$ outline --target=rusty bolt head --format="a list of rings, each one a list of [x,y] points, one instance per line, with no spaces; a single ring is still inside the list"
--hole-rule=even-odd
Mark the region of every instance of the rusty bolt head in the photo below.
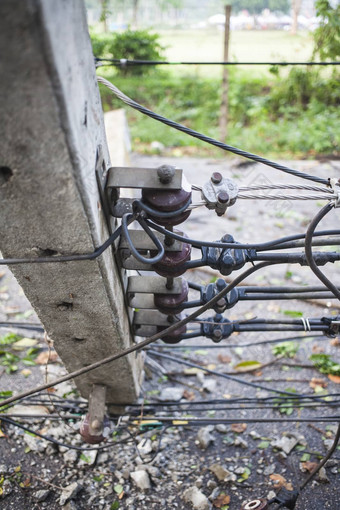
[[[256,499],[249,502],[243,505],[241,510],[267,510],[268,508],[268,504],[267,500],[260,498],[261,499]]]
[[[215,184],[219,184],[222,180],[222,175],[218,172],[214,172],[211,177],[211,182]]]
[[[223,191],[222,191],[218,194],[217,198],[220,203],[224,204],[228,202],[229,200],[229,196],[227,192]]]

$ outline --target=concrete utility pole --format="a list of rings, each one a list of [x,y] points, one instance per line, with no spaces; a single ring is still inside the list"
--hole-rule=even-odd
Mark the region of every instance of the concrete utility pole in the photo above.
[[[95,174],[98,148],[102,147],[104,162],[102,166],[109,166],[109,157],[106,143],[101,105],[84,7],[82,0],[53,1],[47,0],[2,0],[0,4],[0,109],[1,113],[0,136],[0,248],[4,258],[41,256],[91,252],[108,238],[108,231],[101,208]],[[101,257],[92,261],[21,265],[10,267],[45,327],[67,369],[73,371],[126,348],[131,342],[128,319],[123,298],[121,275],[115,264],[112,250],[108,249]],[[141,357],[132,355],[76,379],[76,384],[83,396],[87,398],[93,383],[106,385],[106,402],[133,402],[138,395],[141,370]]]
[[[222,92],[222,98],[221,105],[219,126],[220,130],[220,141],[225,142],[228,132],[229,100],[228,102],[229,80],[229,68],[227,65],[223,67]],[[224,53],[223,60],[227,63],[229,56],[229,47],[230,27],[231,5],[225,5],[225,21],[224,44]]]

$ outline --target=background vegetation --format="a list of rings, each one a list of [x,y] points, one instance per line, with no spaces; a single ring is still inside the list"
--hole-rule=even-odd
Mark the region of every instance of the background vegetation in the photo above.
[[[340,73],[336,66],[322,68],[305,66],[289,68],[260,68],[236,66],[230,69],[230,87],[229,91],[230,113],[228,143],[259,153],[289,156],[312,157],[318,155],[337,156],[339,152],[340,129],[338,119]],[[218,138],[218,119],[220,104],[221,68],[209,66],[159,66],[155,67],[102,67],[99,72],[112,81],[130,97],[159,113],[211,136]],[[258,31],[232,33],[231,50],[234,60],[237,53],[242,53],[245,45],[248,49],[248,60],[296,60],[297,50],[299,59],[334,60],[340,57],[340,6],[332,7],[327,0],[318,0],[316,4],[322,23],[314,33],[314,38],[307,34],[295,36],[279,31],[272,32]],[[92,34],[94,55],[104,57],[159,60],[163,58],[219,60],[222,51],[221,34],[199,31],[184,32],[155,34],[145,30]],[[207,152],[207,148],[200,142],[127,108],[128,118],[135,150],[157,152],[163,147],[170,148],[174,154]],[[106,109],[121,107],[121,103],[113,98],[107,90],[102,89],[104,105]]]

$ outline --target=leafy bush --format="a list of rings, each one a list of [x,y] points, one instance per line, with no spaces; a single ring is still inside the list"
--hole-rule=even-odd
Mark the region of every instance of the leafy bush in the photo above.
[[[154,61],[165,60],[162,52],[164,49],[159,42],[159,35],[155,33],[151,33],[146,30],[138,30],[136,31],[129,30],[119,33],[101,34],[91,33],[91,37],[93,52],[96,57],[107,58],[135,60],[149,60]],[[155,69],[154,66],[140,65],[135,65],[131,66],[117,66],[116,70],[117,74],[128,75],[139,75],[148,74]]]

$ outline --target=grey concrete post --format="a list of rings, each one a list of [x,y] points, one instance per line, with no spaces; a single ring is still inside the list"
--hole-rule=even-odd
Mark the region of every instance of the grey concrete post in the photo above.
[[[0,248],[4,257],[20,257],[91,252],[109,237],[101,209],[95,175],[97,147],[102,144],[106,165],[109,159],[105,137],[101,104],[87,27],[85,10],[82,0],[2,0],[0,4],[0,205]],[[91,261],[11,266],[12,271],[44,325],[67,369],[73,371],[127,347],[132,341],[124,303],[120,276],[110,249],[98,259]],[[140,356],[131,355],[77,379],[76,384],[83,396],[87,397],[93,383],[106,384],[108,402],[132,402],[138,394],[141,369]]]

